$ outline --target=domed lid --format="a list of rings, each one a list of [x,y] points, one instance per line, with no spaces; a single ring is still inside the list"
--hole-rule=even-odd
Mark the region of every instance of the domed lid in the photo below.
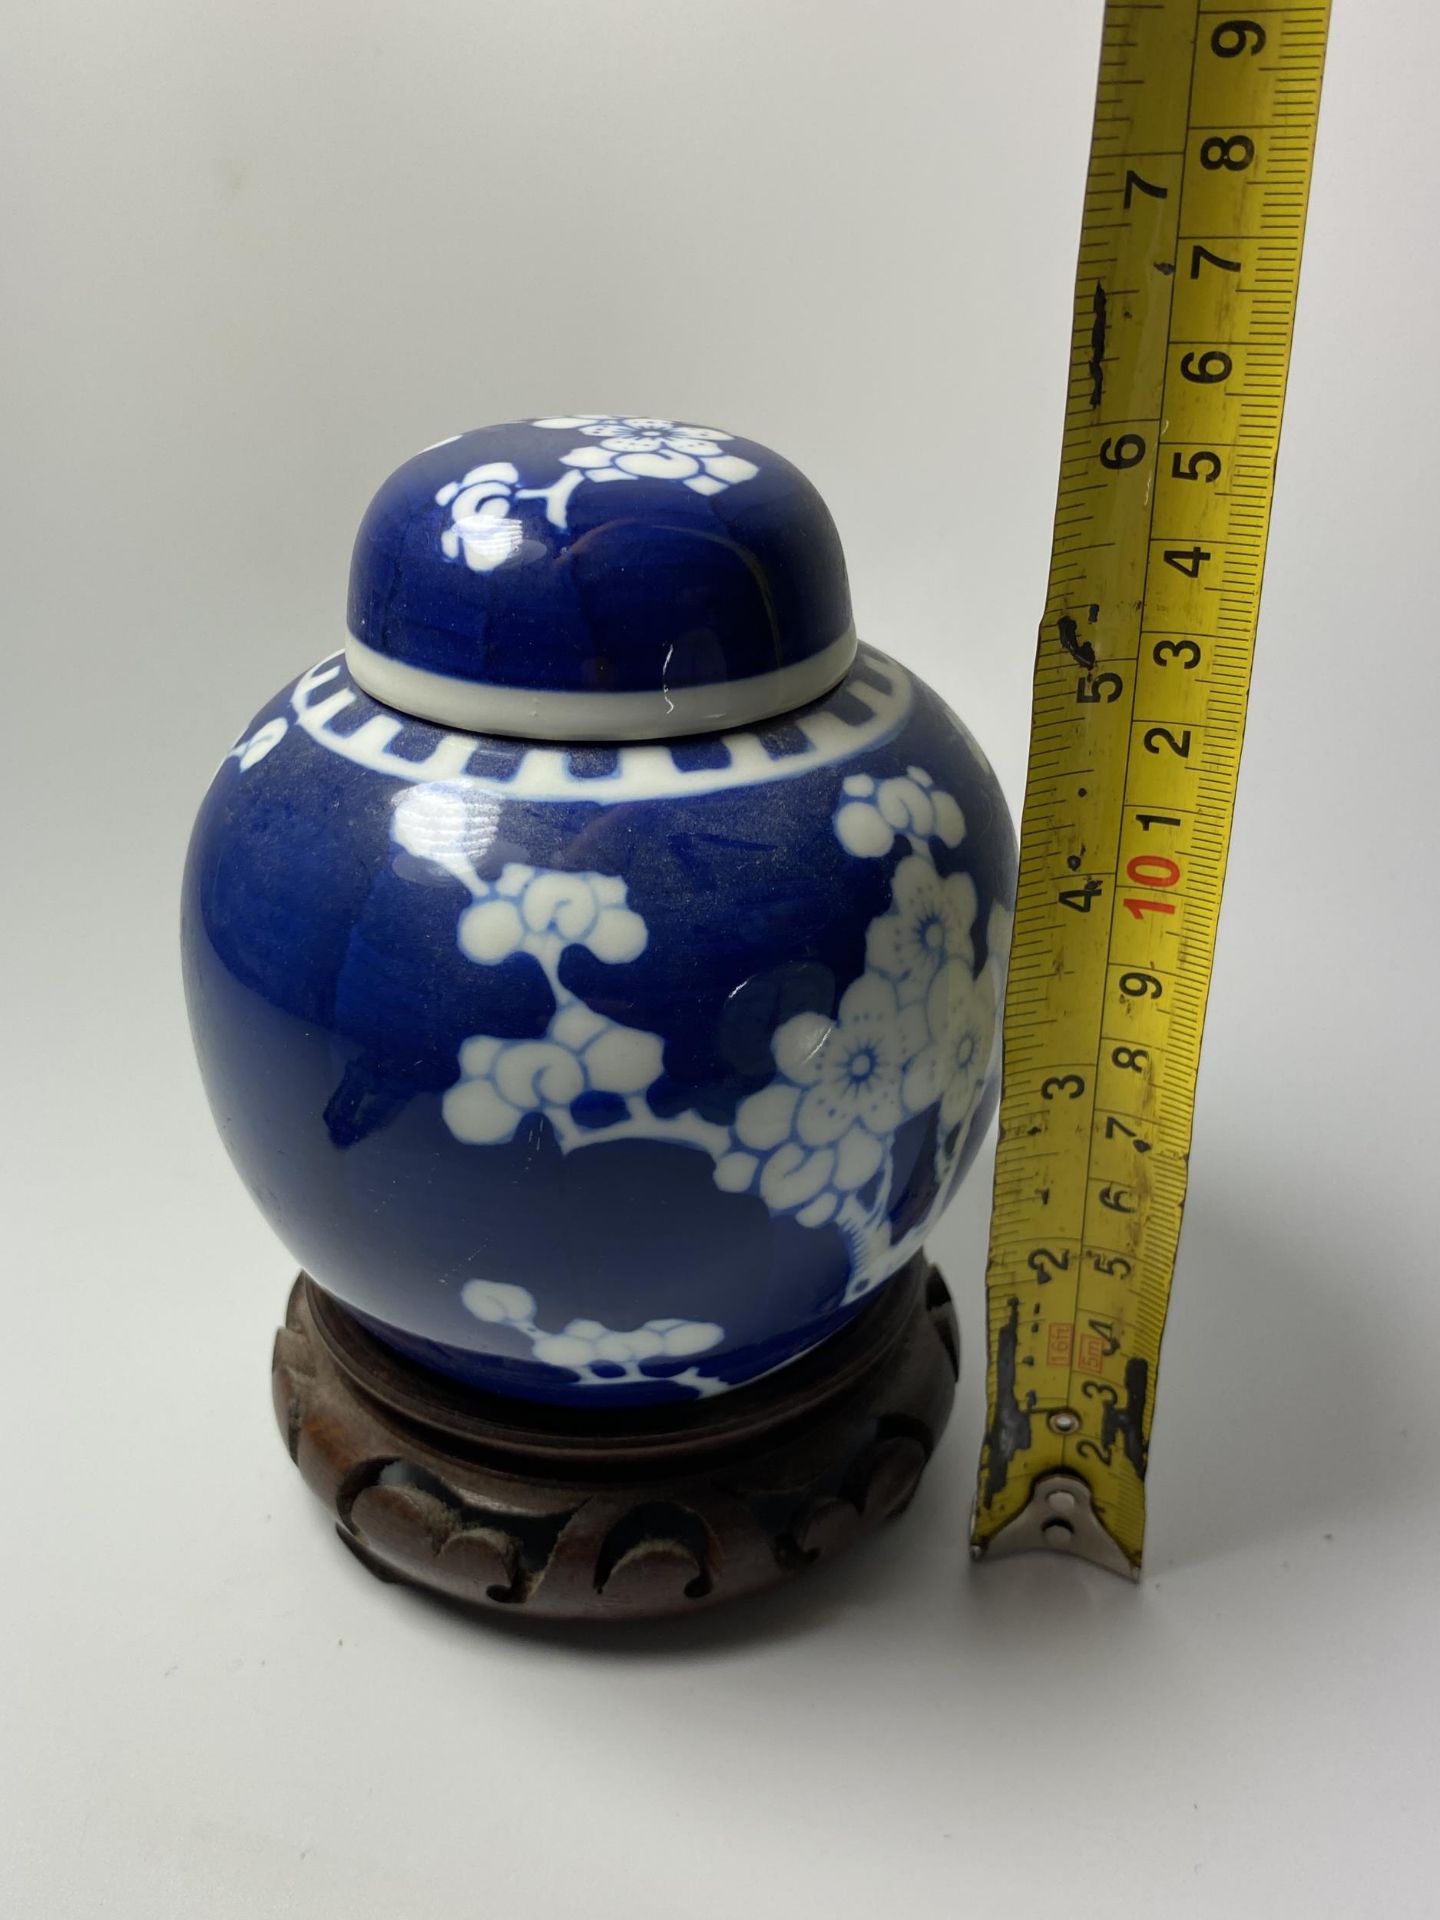
[[[461,729],[567,741],[644,739],[745,726],[819,698],[844,676],[856,650],[843,555],[828,509],[802,473],[763,446],[717,430],[646,418],[595,415],[510,423],[471,431],[425,450],[393,473],[373,499],[357,537],[350,580],[348,662],[354,679],[376,699],[413,715]]]

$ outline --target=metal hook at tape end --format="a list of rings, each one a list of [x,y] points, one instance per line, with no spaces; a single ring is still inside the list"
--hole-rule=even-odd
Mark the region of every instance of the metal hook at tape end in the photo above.
[[[991,1559],[1032,1551],[1066,1552],[1138,1583],[1140,1572],[1104,1527],[1095,1512],[1090,1486],[1081,1476],[1057,1470],[1036,1479],[1027,1506],[985,1544],[971,1547],[974,1559]]]

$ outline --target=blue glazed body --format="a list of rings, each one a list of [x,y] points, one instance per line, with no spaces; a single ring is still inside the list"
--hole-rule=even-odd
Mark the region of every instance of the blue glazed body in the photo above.
[[[863,647],[847,680],[814,705],[743,732],[619,747],[554,747],[450,732],[377,705],[334,657],[276,696],[222,764],[196,822],[183,889],[186,986],[204,1080],[229,1152],[280,1237],[317,1281],[404,1352],[479,1387],[537,1400],[612,1405],[707,1396],[758,1376],[832,1333],[913,1253],[969,1163],[994,1103],[998,1019],[1014,880],[1014,837],[998,784],[973,742],[933,693],[884,656]]]

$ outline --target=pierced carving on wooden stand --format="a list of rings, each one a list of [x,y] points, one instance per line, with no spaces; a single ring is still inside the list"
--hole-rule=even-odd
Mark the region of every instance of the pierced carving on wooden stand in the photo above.
[[[374,1573],[473,1604],[562,1619],[633,1618],[684,1613],[784,1581],[904,1510],[949,1415],[958,1368],[958,1338],[951,1298],[937,1271],[918,1255],[844,1332],[768,1379],[692,1408],[590,1414],[520,1406],[466,1392],[399,1359],[302,1274],[275,1345],[272,1373],[276,1417],[301,1474],[334,1514],[340,1537]]]

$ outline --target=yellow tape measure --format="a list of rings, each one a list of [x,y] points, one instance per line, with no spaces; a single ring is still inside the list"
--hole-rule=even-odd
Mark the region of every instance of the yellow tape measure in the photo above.
[[[1294,313],[1328,23],[1328,2],[1215,6],[1194,0],[1108,0],[1079,259],[1070,383],[1050,579],[1038,650],[1015,928],[1004,1022],[1004,1074],[988,1275],[988,1414],[973,1529],[974,1554],[1048,1545],[1138,1573],[1145,1525],[1144,1483],[1158,1362],[1184,1201],[1198,1061],[1238,772]]]

